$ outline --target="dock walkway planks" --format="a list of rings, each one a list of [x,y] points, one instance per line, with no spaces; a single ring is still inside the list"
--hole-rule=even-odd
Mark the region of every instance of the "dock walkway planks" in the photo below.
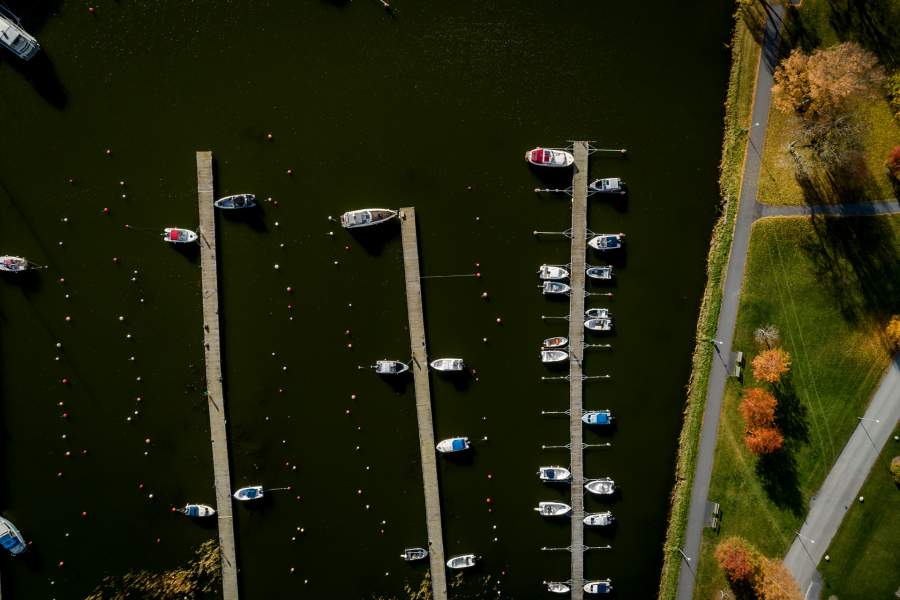
[[[201,250],[201,273],[207,394],[213,459],[218,531],[222,565],[223,599],[228,600],[238,600],[237,572],[232,511],[232,503],[226,420],[224,409],[220,347],[216,232],[214,206],[212,152],[199,150],[196,154],[198,187],[199,225],[199,239]]]
[[[415,210],[411,207],[400,209],[401,230],[406,293],[412,357],[412,370],[414,374],[416,405],[426,510],[426,518],[432,589],[432,597],[436,600],[447,600],[447,591],[439,490],[436,462],[436,451],[434,438],[427,353],[422,302]]]
[[[571,523],[571,599],[579,600],[583,599],[584,573],[584,523],[583,425],[581,420],[583,412],[583,372],[582,368],[584,333],[583,319],[585,300],[585,276],[587,223],[588,143],[578,140],[574,145],[575,164],[573,177],[571,242],[569,332],[570,364],[570,469],[572,474],[571,491],[572,512]]]

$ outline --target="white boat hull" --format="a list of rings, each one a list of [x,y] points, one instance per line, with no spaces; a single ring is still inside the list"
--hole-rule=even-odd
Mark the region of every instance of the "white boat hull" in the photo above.
[[[398,375],[404,373],[409,370],[409,366],[406,364],[399,361],[389,360],[380,360],[372,367],[378,375]]]
[[[587,514],[583,520],[585,526],[596,527],[602,527],[612,525],[614,518],[611,512],[607,511],[607,512]]]
[[[550,265],[542,265],[538,272],[539,278],[546,281],[559,280],[563,280],[569,277],[569,271],[562,267]]]
[[[570,357],[567,352],[560,350],[546,350],[541,352],[541,361],[546,364],[558,363],[566,360]]]
[[[542,286],[542,292],[544,295],[555,294],[567,294],[571,291],[571,287],[567,284],[554,281],[545,281]]]
[[[567,504],[559,502],[539,502],[539,506],[534,509],[540,516],[549,517],[559,517],[568,515],[571,511],[571,507]]]
[[[463,370],[464,366],[464,361],[460,358],[444,358],[433,360],[430,364],[430,366],[437,371],[446,372],[458,372]]]
[[[183,244],[196,242],[198,238],[198,234],[191,230],[180,228],[164,228],[163,238],[166,242],[174,244]]]
[[[4,272],[17,273],[26,271],[32,268],[31,264],[24,258],[13,256],[0,256],[0,272]]]
[[[555,466],[557,467],[540,467],[538,473],[540,480],[546,482],[568,482],[571,478],[571,472],[566,468]]]
[[[460,555],[454,556],[447,560],[446,564],[449,569],[462,569],[469,568],[475,565],[476,561],[476,556],[473,554],[466,554],[464,555]]]
[[[234,499],[240,501],[248,501],[257,500],[264,497],[264,492],[262,486],[248,486],[238,489],[233,495]]]
[[[568,593],[572,590],[569,584],[562,582],[546,582],[547,590],[552,593],[563,594]]]
[[[437,451],[444,454],[448,454],[457,452],[461,452],[469,449],[471,445],[467,437],[457,437],[441,440],[436,446]]]
[[[397,216],[398,212],[390,209],[375,208],[350,211],[343,213],[340,219],[342,227],[349,229],[368,227],[386,222]]]
[[[547,149],[538,147],[525,153],[525,157],[526,161],[535,166],[557,168],[566,168],[571,166],[574,162],[574,157],[570,152],[556,149]]]
[[[592,238],[587,242],[589,246],[599,251],[621,249],[625,235],[621,233],[618,234],[604,234],[598,235]]]
[[[613,480],[608,478],[589,481],[584,484],[585,490],[595,495],[607,496],[615,493],[615,484]]]

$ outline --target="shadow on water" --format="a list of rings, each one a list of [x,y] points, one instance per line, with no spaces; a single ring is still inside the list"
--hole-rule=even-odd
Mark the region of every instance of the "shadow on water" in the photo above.
[[[0,63],[5,63],[31,84],[34,90],[47,102],[55,108],[61,110],[66,107],[68,100],[67,94],[47,53],[42,49],[35,57],[28,61],[22,61],[7,51],[1,55]]]
[[[349,229],[347,231],[357,244],[361,246],[367,253],[373,256],[381,256],[387,244],[399,234],[399,223],[395,218],[389,222],[369,227]],[[334,223],[340,227],[339,220]]]
[[[264,233],[268,232],[268,227],[265,221],[265,214],[260,204],[257,204],[250,208],[231,210],[221,210],[217,211],[222,215],[222,218],[230,223],[246,225],[255,231],[260,233]]]
[[[173,251],[181,255],[195,265],[199,265],[201,248],[198,243],[184,243],[180,244],[171,244]],[[199,243],[204,243],[202,233],[200,233],[200,238]]]
[[[28,295],[35,294],[41,291],[42,287],[42,280],[41,271],[44,269],[33,269],[19,273],[0,272],[0,280],[5,285],[18,288]]]

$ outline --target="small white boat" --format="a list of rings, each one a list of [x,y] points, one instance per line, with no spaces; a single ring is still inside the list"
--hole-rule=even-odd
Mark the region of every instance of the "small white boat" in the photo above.
[[[533,509],[541,515],[539,516],[549,517],[566,516],[572,511],[571,506],[561,502],[541,501],[538,505],[539,506]]]
[[[605,579],[607,580],[591,581],[586,583],[583,588],[586,593],[593,594],[609,594],[613,589],[610,579]]]
[[[566,468],[559,466],[548,466],[539,468],[538,474],[541,481],[548,482],[568,482],[571,478],[571,472]]]
[[[612,320],[608,318],[596,318],[594,319],[589,319],[584,322],[584,327],[589,330],[594,331],[612,331]]]
[[[447,560],[446,564],[449,569],[465,569],[474,566],[476,562],[476,556],[473,554],[464,554],[460,555],[454,556]]]
[[[238,194],[224,197],[219,199],[214,202],[215,207],[228,210],[233,209],[238,209],[251,208],[256,206],[255,197],[253,194]]]
[[[542,348],[547,349],[557,348],[561,348],[565,347],[568,343],[568,338],[563,336],[558,336],[545,339],[542,344]]]
[[[441,358],[431,361],[430,366],[437,371],[446,372],[457,372],[462,371],[465,365],[463,359],[459,358]]]
[[[582,418],[583,423],[590,425],[610,425],[613,418],[610,410],[597,410],[595,411],[587,411],[583,413]]]
[[[40,50],[40,46],[36,39],[22,28],[19,19],[14,14],[4,7],[0,11],[0,43],[23,60],[29,60]]]
[[[428,556],[428,551],[423,548],[415,547],[417,548],[406,548],[401,556],[402,559],[409,562],[423,559]]]
[[[408,365],[400,361],[384,359],[376,361],[376,364],[371,367],[378,375],[394,375],[401,374],[409,370],[409,366]]]
[[[595,479],[587,481],[584,486],[587,491],[596,495],[611,495],[615,493],[616,488],[614,480],[606,476],[606,478]]]
[[[613,273],[613,266],[597,266],[586,269],[586,274],[588,278],[599,280],[611,280]]]
[[[436,446],[437,450],[442,453],[452,453],[464,451],[470,448],[470,443],[468,437],[462,436],[441,440]]]
[[[548,265],[545,264],[540,267],[538,271],[539,278],[542,280],[562,280],[569,277],[569,271],[565,268],[560,266]]]
[[[356,228],[366,227],[386,222],[397,216],[398,212],[390,209],[376,208],[370,208],[350,211],[343,213],[340,219],[342,227],[349,229]]]
[[[592,308],[585,310],[585,317],[592,319],[606,319],[610,318],[610,314],[608,308]]]
[[[622,247],[625,234],[621,233],[616,234],[601,234],[592,238],[587,242],[589,246],[597,250],[603,251],[608,250],[618,249]]]
[[[546,586],[548,591],[554,593],[561,594],[568,593],[572,590],[568,582],[549,582],[545,581],[544,583]]]
[[[561,362],[567,360],[569,356],[566,351],[558,350],[542,350],[541,353],[541,361],[544,363],[554,363]]]
[[[264,491],[262,485],[256,485],[254,486],[249,486],[238,489],[233,495],[234,498],[239,501],[247,501],[259,499],[264,496]]]
[[[555,281],[545,281],[542,286],[542,292],[544,295],[555,294],[568,294],[572,288],[567,284]]]
[[[23,552],[27,547],[23,536],[13,524],[7,519],[0,517],[0,545],[13,555],[17,555]]]
[[[610,526],[614,521],[614,517],[610,511],[604,511],[606,512],[590,513],[584,517],[583,521],[586,526]]]
[[[212,516],[216,514],[216,510],[212,507],[204,504],[196,504],[190,503],[185,505],[183,509],[179,510],[186,516],[199,518]]]
[[[165,241],[173,244],[190,243],[197,241],[198,237],[197,233],[191,230],[182,228],[165,228],[164,230],[163,237]]]
[[[11,256],[0,256],[0,271],[5,272],[17,273],[29,270],[35,267],[26,259],[21,257]]]
[[[528,151],[525,155],[526,161],[535,166],[554,167],[570,167],[574,162],[574,157],[570,152],[557,149],[548,149],[539,147]]]
[[[626,194],[626,186],[624,181],[619,178],[601,178],[593,181],[589,184],[589,189],[594,192],[610,194]]]

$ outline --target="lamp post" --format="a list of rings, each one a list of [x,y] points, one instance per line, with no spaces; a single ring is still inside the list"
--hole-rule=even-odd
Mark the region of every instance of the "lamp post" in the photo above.
[[[817,564],[803,542],[805,540],[809,541],[810,544],[815,544],[815,540],[802,535],[799,531],[795,531],[795,536],[799,539],[801,547],[803,548],[810,560],[812,564],[814,569],[817,568]]]
[[[691,566],[691,561],[692,559],[685,554],[682,548],[678,547],[677,550],[681,555],[686,562],[686,564],[689,570],[694,574],[693,568]]]
[[[866,427],[864,426],[863,421],[870,421],[876,423],[880,423],[880,420],[871,418],[863,417],[857,417],[859,425],[861,426],[872,446],[874,451],[878,454],[878,449],[870,435]]]

